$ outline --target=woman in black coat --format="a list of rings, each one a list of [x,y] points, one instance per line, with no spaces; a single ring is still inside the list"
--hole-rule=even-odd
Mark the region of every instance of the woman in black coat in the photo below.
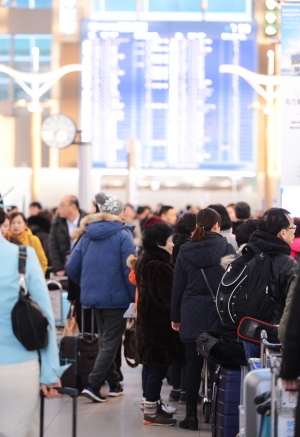
[[[143,365],[142,377],[144,404],[144,425],[155,425],[170,426],[176,423],[171,414],[164,412],[161,407],[160,397],[161,387],[169,366],[177,362],[178,358],[178,334],[172,330],[170,320],[170,308],[173,274],[173,268],[171,262],[171,256],[174,245],[172,239],[172,229],[167,223],[157,223],[144,231],[143,242],[144,251],[136,263],[136,280],[138,291],[138,299],[136,329],[136,360]]]
[[[214,299],[206,282],[207,281],[215,297],[220,280],[225,272],[220,264],[221,258],[230,254],[235,254],[233,247],[220,234],[221,220],[219,213],[212,209],[206,208],[197,213],[197,226],[192,238],[192,242],[181,246],[176,263],[172,290],[171,317],[173,329],[179,331],[180,339],[186,344],[186,393],[187,397],[186,408],[186,418],[178,424],[183,429],[198,430],[197,407],[197,402],[200,385],[201,372],[204,360],[202,356],[198,355],[196,349],[196,341],[201,333],[209,329],[219,331],[221,327]]]

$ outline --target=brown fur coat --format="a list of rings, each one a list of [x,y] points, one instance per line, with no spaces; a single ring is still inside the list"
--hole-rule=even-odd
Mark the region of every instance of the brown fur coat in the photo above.
[[[139,298],[138,301],[136,331],[136,359],[139,363],[151,366],[167,366],[178,363],[180,345],[178,333],[171,328],[170,311],[171,294],[173,275],[173,268],[171,264],[171,257],[165,250],[158,247],[150,251],[146,249],[143,254],[139,259],[136,266],[136,275]]]

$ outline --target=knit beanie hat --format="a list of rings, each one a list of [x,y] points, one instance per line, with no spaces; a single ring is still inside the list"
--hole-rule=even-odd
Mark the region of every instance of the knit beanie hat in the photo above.
[[[143,240],[143,245],[145,249],[149,249],[157,247],[157,245],[164,246],[165,246],[168,238],[172,235],[173,235],[173,230],[170,225],[164,222],[157,222],[146,230],[144,231]]]
[[[164,222],[163,221],[159,216],[154,215],[152,216],[145,221],[143,225],[143,229],[148,229],[148,228],[156,223],[160,222]]]
[[[102,192],[99,193],[95,195],[95,202],[96,202],[100,211],[100,212],[104,212],[109,213],[114,215],[118,215],[122,212],[124,208],[123,204],[120,199],[116,196],[106,195]]]

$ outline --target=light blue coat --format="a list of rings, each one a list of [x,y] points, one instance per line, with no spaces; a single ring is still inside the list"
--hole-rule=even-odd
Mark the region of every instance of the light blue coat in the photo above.
[[[1,370],[1,365],[13,364],[38,359],[38,355],[37,351],[27,351],[15,337],[12,330],[11,319],[11,312],[18,299],[19,291],[18,262],[18,246],[10,243],[2,237],[0,232],[0,372]],[[56,342],[55,323],[51,304],[49,294],[41,267],[35,252],[33,248],[27,246],[27,255],[26,268],[27,272],[26,285],[33,299],[40,307],[50,323],[48,347],[41,351],[42,364],[40,382],[45,384],[56,383],[59,378],[67,366],[61,367],[59,363],[57,346]]]

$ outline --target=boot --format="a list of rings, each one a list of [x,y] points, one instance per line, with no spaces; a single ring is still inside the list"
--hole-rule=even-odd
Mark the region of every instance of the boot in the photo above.
[[[183,429],[187,429],[196,431],[198,428],[197,408],[197,403],[193,403],[193,404],[187,402],[186,407],[186,416],[184,420],[179,423],[179,427]]]
[[[144,404],[144,417],[143,421],[144,425],[169,426],[173,426],[176,422],[176,419],[173,419],[171,415],[167,413],[162,410],[160,400],[159,401],[153,402],[145,401]]]

